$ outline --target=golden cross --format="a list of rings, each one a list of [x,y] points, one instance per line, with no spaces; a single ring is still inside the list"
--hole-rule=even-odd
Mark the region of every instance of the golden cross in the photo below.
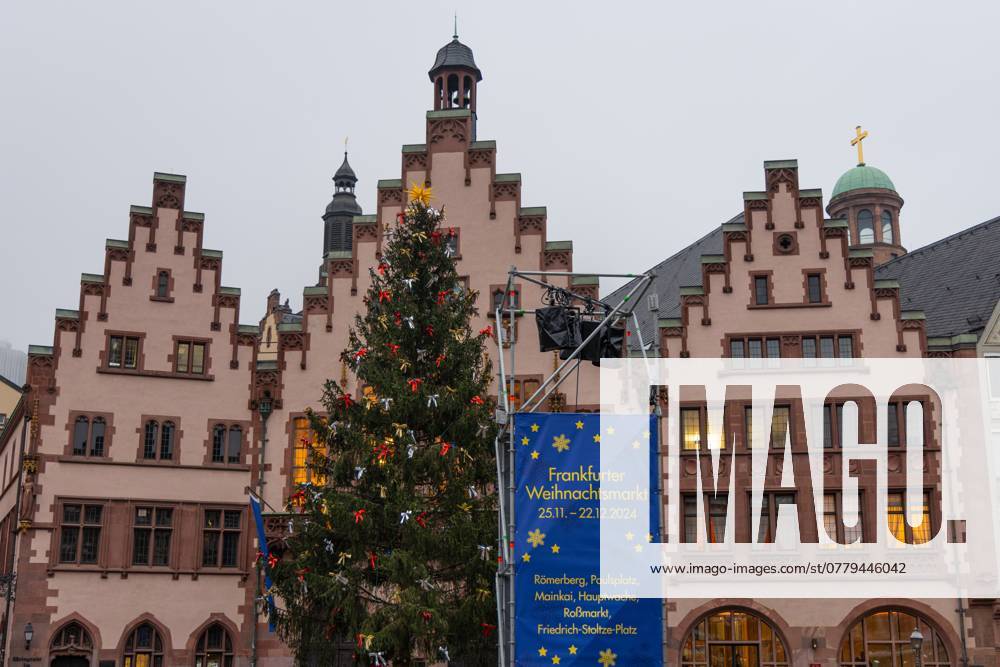
[[[858,166],[863,166],[864,164],[862,145],[863,140],[868,137],[868,132],[862,130],[860,125],[856,127],[856,137],[851,140],[851,146],[857,146],[858,154]]]

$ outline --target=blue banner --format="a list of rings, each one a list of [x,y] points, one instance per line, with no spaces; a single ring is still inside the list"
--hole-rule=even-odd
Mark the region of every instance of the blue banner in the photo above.
[[[567,665],[600,665],[604,667],[631,665],[655,666],[663,664],[662,599],[601,600],[599,596],[599,561],[600,555],[599,502],[595,492],[600,486],[600,414],[532,414],[524,413],[515,415],[516,477],[514,558],[515,562],[516,666]],[[659,493],[650,493],[651,525],[649,534],[630,538],[637,543],[659,541]],[[659,489],[655,461],[657,447],[655,423],[650,419],[648,448],[637,443],[651,457],[650,489]]]
[[[259,549],[262,555],[261,560],[261,566],[263,570],[266,598],[269,632],[276,632],[275,617],[275,606],[273,596],[269,593],[272,583],[268,561],[270,555],[267,543],[260,503],[251,492],[250,497],[250,504],[257,531]]]

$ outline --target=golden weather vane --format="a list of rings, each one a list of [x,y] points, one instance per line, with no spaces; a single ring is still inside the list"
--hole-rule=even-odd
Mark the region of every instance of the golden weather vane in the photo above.
[[[851,141],[851,146],[857,146],[858,154],[858,166],[862,166],[865,164],[863,156],[862,141],[868,137],[868,132],[862,130],[860,125],[856,127],[856,136]]]

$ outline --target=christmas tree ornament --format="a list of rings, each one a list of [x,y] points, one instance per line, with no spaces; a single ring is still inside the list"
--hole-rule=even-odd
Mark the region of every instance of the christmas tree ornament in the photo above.
[[[384,656],[384,652],[373,652],[369,654],[370,664],[375,667],[383,667],[388,665]]]
[[[377,554],[371,550],[368,555],[368,561],[371,569],[376,569],[377,559]]]
[[[468,493],[470,499],[476,499],[480,497],[478,490],[473,486],[468,486]]]
[[[277,557],[273,553],[268,556],[267,564],[270,569],[274,569],[277,565],[279,561]]]
[[[329,554],[333,554],[335,550],[335,546],[332,540],[328,539],[324,540],[325,549]]]
[[[343,403],[344,409],[347,410],[352,406],[353,400],[350,394],[346,393],[341,395],[339,400]]]
[[[381,399],[382,406],[384,410],[388,412],[391,408],[393,400],[391,397],[386,397]]]
[[[349,552],[341,551],[338,556],[337,564],[343,566],[347,560],[353,557]]]
[[[481,624],[483,637],[489,638],[495,630],[497,626],[489,623],[484,622]]]
[[[428,396],[427,407],[429,408],[434,407],[434,408],[438,407],[438,403],[439,395],[435,393]]]
[[[404,319],[410,329],[414,329],[415,328],[414,317],[412,316],[408,316],[402,319]]]
[[[341,586],[345,585],[350,582],[342,573],[337,573],[333,575],[334,580]]]
[[[426,335],[429,337],[433,337],[434,335],[434,330],[432,325],[426,325],[425,330]]]
[[[364,518],[366,511],[365,509],[359,509],[354,512],[354,519],[356,524],[361,524],[364,520]]]
[[[443,660],[446,662],[450,662],[450,657],[448,649],[446,646],[438,646],[438,658]]]
[[[430,591],[434,589],[433,583],[427,578],[424,578],[417,581],[422,590],[426,591]]]
[[[490,560],[490,552],[493,548],[491,546],[479,544],[477,548],[479,553],[479,559],[485,561]]]
[[[415,278],[410,277],[403,279],[402,283],[403,282],[406,285],[408,289],[412,291],[413,285],[414,281],[415,283]]]
[[[412,459],[414,455],[415,451],[415,447],[413,445],[409,445],[407,448],[407,457],[408,459]]]
[[[379,303],[387,302],[391,302],[391,292],[388,290],[380,290],[378,298]]]
[[[422,527],[422,528],[426,528],[427,525],[426,512],[421,512],[415,519],[416,523]]]
[[[438,356],[435,361],[435,366],[440,368],[446,357],[447,356],[443,353],[439,355]]]
[[[411,517],[412,511],[408,510],[400,513],[400,519],[399,523],[402,524],[406,523]]]
[[[392,355],[395,356],[398,352],[400,348],[400,345],[393,343],[389,342],[391,343],[387,343],[387,347],[388,347]]]
[[[479,329],[478,335],[484,337],[488,338],[492,338],[493,330],[491,326],[487,326],[480,330]]]
[[[355,481],[356,480],[360,481],[366,471],[366,468],[362,466],[357,466],[354,470]],[[362,512],[365,510],[361,510]]]
[[[409,385],[412,392],[415,393],[419,391],[420,386],[424,381],[420,378],[412,378],[407,381]]]
[[[439,454],[442,457],[448,454],[448,453],[451,448],[451,444],[447,442],[443,442],[440,447]]]
[[[485,400],[481,397],[477,395],[475,395],[470,399],[470,403],[474,405],[483,405]]]
[[[413,183],[408,191],[408,195],[413,202],[418,202],[427,208],[432,197],[432,191],[430,187],[421,186],[415,183]]]
[[[423,610],[421,613],[421,617],[422,617],[425,623],[430,623],[431,620],[433,615],[431,611],[429,610]]]

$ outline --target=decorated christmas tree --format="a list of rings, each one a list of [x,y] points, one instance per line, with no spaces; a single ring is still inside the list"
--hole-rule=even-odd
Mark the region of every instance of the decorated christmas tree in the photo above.
[[[475,298],[456,273],[453,248],[454,231],[442,226],[445,211],[430,207],[430,188],[412,187],[409,204],[387,231],[387,242],[364,300],[368,312],[357,317],[341,359],[354,371],[360,391],[351,394],[339,382],[327,381],[323,396],[325,414],[310,414],[315,443],[310,459],[314,483],[298,486],[290,501],[294,515],[285,553],[266,564],[279,598],[274,612],[280,634],[304,664],[329,662],[334,646],[350,640],[358,664],[410,665],[414,659],[461,661],[465,665],[496,664],[496,604],[494,594],[497,533],[495,482],[494,426],[488,393],[492,370],[484,349],[492,330],[470,331]]]

